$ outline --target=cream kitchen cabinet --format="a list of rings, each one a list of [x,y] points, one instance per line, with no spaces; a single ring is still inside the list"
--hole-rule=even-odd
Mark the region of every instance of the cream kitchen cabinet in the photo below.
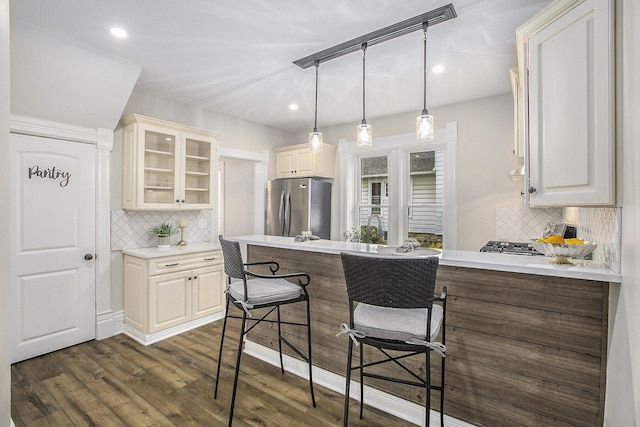
[[[215,145],[217,134],[139,115],[131,115],[123,120],[123,208],[129,210],[193,210],[214,209]]]
[[[146,345],[172,335],[177,334],[223,317],[224,305],[224,277],[221,251],[215,250],[187,253],[172,253],[165,256],[155,248],[136,250],[124,250],[124,312],[125,332],[140,342]]]
[[[517,30],[518,56],[520,79],[524,84],[522,89],[526,112],[524,121],[526,150],[525,193],[530,207],[559,206],[610,206],[615,204],[615,164],[614,41],[613,0],[556,0]]]
[[[329,178],[334,178],[334,166],[335,146],[328,144],[324,144],[324,148],[322,152],[318,153],[312,153],[309,149],[308,144],[300,144],[291,146],[274,148],[276,165],[276,178],[320,177]]]

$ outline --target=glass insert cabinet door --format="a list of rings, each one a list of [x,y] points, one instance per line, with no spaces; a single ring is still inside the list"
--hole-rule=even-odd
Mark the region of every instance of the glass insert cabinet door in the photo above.
[[[211,179],[210,174],[212,169],[211,164],[212,144],[208,141],[204,141],[188,137],[185,137],[185,161],[183,178],[184,186],[184,197],[186,204],[195,205],[210,204],[211,188]]]
[[[215,205],[215,163],[215,146],[218,134],[212,132],[134,114],[123,119],[123,210],[160,211],[213,209]]]
[[[145,130],[144,139],[144,174],[143,183],[144,191],[143,196],[145,204],[170,204],[174,202],[174,197],[176,190],[176,174],[178,154],[177,149],[177,135],[173,134],[156,132],[157,131]]]

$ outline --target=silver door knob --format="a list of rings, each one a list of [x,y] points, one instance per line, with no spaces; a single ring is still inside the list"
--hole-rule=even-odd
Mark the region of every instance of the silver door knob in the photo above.
[[[84,255],[84,259],[88,261],[92,260],[95,257],[92,254],[88,253]]]

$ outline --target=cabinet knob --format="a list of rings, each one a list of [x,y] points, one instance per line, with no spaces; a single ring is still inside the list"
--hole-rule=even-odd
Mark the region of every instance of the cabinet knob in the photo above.
[[[185,203],[186,202],[183,198],[181,201],[181,203]]]
[[[88,253],[84,255],[84,259],[88,261],[93,260],[93,258],[94,258],[92,254]]]
[[[180,203],[180,200],[178,199],[175,200],[176,203]]]
[[[528,193],[531,194],[535,193],[537,191],[535,187],[530,186],[528,189]]]
[[[188,280],[192,280],[192,277],[188,277]]]
[[[199,277],[197,275],[192,278],[195,280]]]

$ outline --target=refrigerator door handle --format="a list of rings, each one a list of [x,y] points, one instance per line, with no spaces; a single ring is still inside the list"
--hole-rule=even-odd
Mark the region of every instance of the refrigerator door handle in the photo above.
[[[285,191],[281,192],[279,207],[278,217],[279,223],[278,221],[279,227],[280,235],[284,237],[285,223],[285,215],[286,211],[285,202]]]
[[[284,232],[283,236],[289,236],[290,234],[291,222],[291,197],[290,193],[287,193],[285,205],[285,211]]]

